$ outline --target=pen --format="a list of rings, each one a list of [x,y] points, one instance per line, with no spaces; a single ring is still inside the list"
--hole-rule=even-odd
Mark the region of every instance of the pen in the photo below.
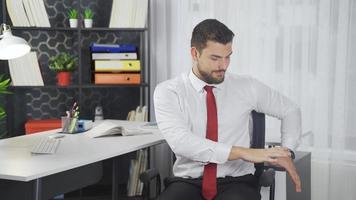
[[[73,117],[75,110],[77,107],[77,102],[75,101],[70,111],[70,117]]]
[[[73,114],[73,118],[77,118],[79,115],[79,111],[75,111],[74,116]]]

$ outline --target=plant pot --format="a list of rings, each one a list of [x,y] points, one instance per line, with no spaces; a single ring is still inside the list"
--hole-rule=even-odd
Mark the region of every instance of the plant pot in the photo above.
[[[58,72],[57,75],[57,85],[60,86],[66,86],[70,85],[71,81],[71,72]]]
[[[77,28],[78,26],[78,19],[69,19],[69,23],[71,28]]]
[[[91,19],[84,19],[84,27],[87,28],[92,28],[93,20]]]

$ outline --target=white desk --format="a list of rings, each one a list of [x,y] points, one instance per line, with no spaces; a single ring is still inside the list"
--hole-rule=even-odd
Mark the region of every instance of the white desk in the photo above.
[[[68,134],[63,138],[56,153],[51,155],[41,155],[31,154],[30,150],[32,146],[38,139],[52,134],[56,134],[59,130],[55,130],[29,135],[0,140],[0,180],[6,180],[26,182],[34,180],[33,199],[37,200],[41,199],[41,179],[45,177],[102,161],[106,159],[113,158],[131,152],[158,144],[164,141],[158,130],[152,130],[153,134],[137,136],[129,136],[125,137],[119,136],[96,138],[88,138],[84,133],[74,135]],[[124,126],[131,122],[115,120],[112,121]]]

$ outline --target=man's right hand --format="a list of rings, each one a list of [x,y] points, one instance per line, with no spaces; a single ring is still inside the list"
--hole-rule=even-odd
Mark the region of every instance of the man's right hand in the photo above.
[[[289,157],[290,155],[288,148],[282,147],[276,147],[264,149],[254,149],[250,148],[240,147],[233,146],[230,152],[228,160],[233,160],[242,159],[248,162],[257,163],[268,162],[272,163],[276,163],[278,157]]]
[[[283,167],[288,173],[295,185],[296,191],[297,192],[301,192],[301,182],[300,178],[298,174],[295,166],[292,159],[288,157],[289,158],[282,157],[284,158],[281,157],[277,158],[277,162],[271,163],[271,164],[276,166]]]

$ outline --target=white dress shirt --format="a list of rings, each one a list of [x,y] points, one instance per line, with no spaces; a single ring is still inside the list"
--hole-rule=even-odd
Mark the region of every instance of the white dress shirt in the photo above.
[[[228,161],[228,157],[232,146],[250,147],[249,124],[250,112],[253,110],[281,119],[282,145],[294,150],[298,144],[301,133],[301,116],[299,107],[284,96],[251,77],[225,73],[225,79],[222,83],[214,85],[213,92],[216,100],[218,117],[218,143],[205,138],[206,134],[207,113],[206,106],[206,91],[202,88],[208,84],[197,78],[191,70],[190,72],[173,79],[160,83],[156,88],[154,94],[154,102],[156,119],[160,130],[169,145],[177,157],[173,169],[174,176],[196,178],[202,176],[205,163],[217,163],[217,177],[234,176],[241,176],[247,174],[254,173],[254,164],[239,159],[239,160]]]

